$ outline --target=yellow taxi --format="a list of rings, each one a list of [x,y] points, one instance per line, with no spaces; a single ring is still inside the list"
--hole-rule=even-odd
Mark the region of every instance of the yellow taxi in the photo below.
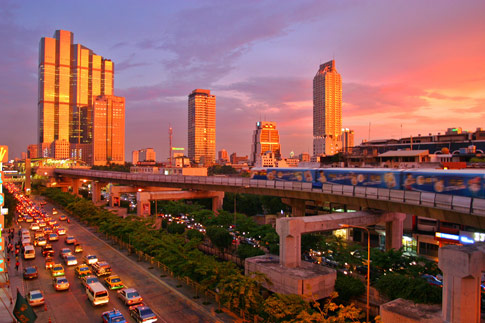
[[[87,276],[88,275],[92,275],[92,272],[89,266],[85,264],[80,264],[82,265],[77,266],[75,270],[76,275],[79,277]]]
[[[52,277],[64,276],[65,275],[64,268],[62,265],[63,264],[54,264],[51,268],[51,273]]]
[[[117,275],[111,275],[106,278],[105,279],[105,283],[108,288],[111,289],[111,290],[124,288],[124,286],[122,282],[120,277]]]

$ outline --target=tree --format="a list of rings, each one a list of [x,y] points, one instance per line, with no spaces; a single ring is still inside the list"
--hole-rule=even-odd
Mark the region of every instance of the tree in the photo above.
[[[250,245],[245,244],[241,244],[238,246],[237,253],[238,257],[244,259],[251,257],[262,255],[264,254],[264,251],[259,248],[254,247]]]
[[[195,229],[189,229],[191,230],[187,230],[187,237],[189,240],[193,240],[195,239],[201,241],[204,239],[204,234],[199,231]]]
[[[185,231],[185,225],[183,224],[172,222],[174,223],[170,223],[167,228],[168,233],[175,234],[183,234]]]
[[[365,293],[366,289],[364,283],[360,280],[347,275],[343,274],[339,272],[337,274],[337,279],[335,283],[335,290],[338,294],[340,300],[345,301],[349,301],[352,297],[357,297]]]
[[[213,227],[208,227],[206,230],[207,235],[211,241],[213,245],[220,249],[222,251],[230,246],[231,246],[233,238],[232,237],[226,229],[218,226],[211,226]]]

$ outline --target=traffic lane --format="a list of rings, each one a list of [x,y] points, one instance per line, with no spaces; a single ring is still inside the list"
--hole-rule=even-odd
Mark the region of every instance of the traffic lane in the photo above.
[[[165,318],[167,322],[215,322],[218,320],[213,317],[195,309],[192,301],[181,297],[170,289],[161,283],[159,279],[132,260],[96,236],[96,235],[73,220],[68,226],[68,232],[76,237],[85,248],[84,254],[87,254],[86,249],[91,250],[95,250],[94,254],[101,260],[107,261],[111,266],[114,273],[118,274],[128,287],[136,288],[144,299],[144,301],[155,313],[160,319]]]

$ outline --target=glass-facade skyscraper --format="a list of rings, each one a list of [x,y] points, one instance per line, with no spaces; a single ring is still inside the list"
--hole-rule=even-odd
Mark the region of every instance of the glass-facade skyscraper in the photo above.
[[[41,38],[39,49],[39,85],[38,110],[39,124],[38,131],[39,157],[66,158],[79,158],[92,165],[93,160],[94,126],[94,101],[99,96],[113,96],[114,80],[114,65],[112,61],[96,54],[90,49],[82,45],[73,43],[73,32],[58,29],[52,38],[46,37]]]
[[[342,82],[340,74],[337,72],[334,60],[321,64],[313,80],[313,156],[328,155],[333,155],[339,152],[342,147],[341,143],[342,115]]]
[[[254,166],[261,160],[261,155],[269,151],[273,153],[275,158],[278,160],[281,158],[281,150],[279,134],[278,130],[276,128],[276,122],[258,121],[256,124],[256,128],[253,133],[250,159],[250,163]]]
[[[195,89],[188,95],[188,156],[193,162],[208,165],[215,163],[216,151],[216,96],[210,94],[210,90],[199,89]]]

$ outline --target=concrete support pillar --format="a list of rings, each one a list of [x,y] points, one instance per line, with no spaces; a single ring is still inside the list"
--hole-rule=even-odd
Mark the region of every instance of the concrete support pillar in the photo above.
[[[305,216],[306,205],[305,200],[292,198],[282,198],[282,202],[292,207],[292,217],[301,217]]]
[[[217,194],[217,196],[213,197],[212,198],[212,211],[216,214],[218,214],[218,210],[221,210],[223,206],[224,192],[213,192]]]
[[[480,322],[481,282],[481,272],[484,268],[484,258],[485,244],[461,246],[453,245],[446,246],[439,249],[439,267],[443,272],[443,288],[442,317],[445,322],[455,322],[459,323],[472,322]]]
[[[97,203],[101,202],[101,193],[102,183],[96,181],[92,181],[91,183],[91,187],[92,201],[94,204],[99,204]]]
[[[110,198],[109,203],[110,207],[120,207],[120,194],[114,193],[110,193]]]
[[[290,218],[294,221],[288,221],[289,218],[281,218],[276,221],[276,230],[279,235],[280,239],[280,264],[286,267],[293,268],[300,267],[301,263],[301,234],[304,230],[304,222],[300,219],[297,220],[293,218]]]
[[[386,223],[386,250],[394,249],[398,249],[402,247],[402,241],[403,233],[404,221],[407,215],[403,213],[392,213],[393,220]]]
[[[150,192],[137,192],[137,215],[141,217],[151,216],[150,201]]]
[[[73,178],[72,180],[71,187],[72,185],[73,194],[77,196],[79,196],[80,179],[79,181],[79,179]]]

